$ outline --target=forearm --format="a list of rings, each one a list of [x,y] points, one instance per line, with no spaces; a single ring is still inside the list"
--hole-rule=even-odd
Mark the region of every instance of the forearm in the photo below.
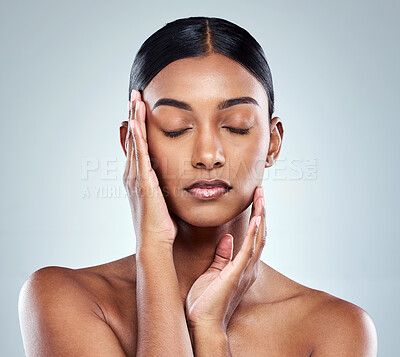
[[[207,328],[201,329],[190,329],[190,334],[192,341],[194,352],[196,357],[205,357],[209,356],[218,357],[232,357],[231,353],[228,339],[226,333],[217,329]]]
[[[169,356],[180,357],[193,356],[193,351],[185,316],[184,305],[181,299],[177,277],[173,260],[172,247],[171,251],[161,247],[154,250],[144,250],[136,254],[137,274],[137,318],[138,324],[137,357],[144,356],[148,357],[157,356]]]

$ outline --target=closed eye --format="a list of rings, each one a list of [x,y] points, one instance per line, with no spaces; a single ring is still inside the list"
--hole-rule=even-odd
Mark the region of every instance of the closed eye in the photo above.
[[[249,134],[250,128],[246,129],[238,129],[227,127],[223,127],[229,130],[230,132],[241,135],[245,135]],[[190,129],[191,128],[186,128],[188,129],[182,129],[184,130],[170,132],[164,131],[163,132],[166,136],[171,137],[173,138],[181,135],[186,131]]]
[[[226,128],[231,132],[242,135],[246,135],[249,134],[250,128],[246,129],[237,129],[233,128],[225,127]]]
[[[163,131],[164,134],[169,137],[176,137],[181,135],[186,131],[190,129],[188,128],[186,129],[185,129],[178,131],[171,132]]]

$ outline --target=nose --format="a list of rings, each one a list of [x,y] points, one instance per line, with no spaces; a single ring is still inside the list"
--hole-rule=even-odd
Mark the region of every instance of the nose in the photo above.
[[[196,168],[203,168],[211,170],[211,169],[223,166],[225,163],[225,158],[221,141],[218,135],[216,135],[206,128],[203,128],[203,130],[200,129],[195,140],[192,157],[192,166]]]

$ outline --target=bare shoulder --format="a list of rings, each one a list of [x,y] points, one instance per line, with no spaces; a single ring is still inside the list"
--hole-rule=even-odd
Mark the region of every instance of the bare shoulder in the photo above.
[[[58,293],[70,292],[65,297],[65,298],[77,295],[90,297],[90,287],[93,283],[95,275],[88,272],[85,272],[80,269],[73,269],[65,267],[55,266],[47,266],[36,271],[30,275],[23,285],[20,292],[20,299],[24,297],[29,291],[30,296],[39,299],[45,299],[48,297],[54,296]]]
[[[356,356],[375,357],[377,353],[377,336],[375,326],[371,317],[364,309],[350,302],[323,291],[311,288],[298,283],[278,272],[265,264],[263,268],[262,282],[265,287],[263,296],[264,300],[257,309],[258,318],[263,320],[267,326],[272,326],[271,331],[280,331],[283,321],[287,322],[285,328],[281,330],[282,336],[290,330],[293,341],[297,341],[297,347],[302,346],[303,350],[312,352],[304,355],[315,357],[322,356],[326,357],[333,356]]]
[[[47,266],[36,271],[25,281],[20,293],[20,299],[28,293],[31,298],[42,299],[47,299],[53,297],[58,293],[65,300],[70,299],[70,303],[74,301],[85,301],[96,309],[104,319],[104,310],[99,306],[106,306],[108,301],[114,300],[114,294],[118,295],[121,290],[126,290],[135,286],[136,274],[135,256],[131,255],[121,259],[99,265],[75,269],[65,267],[53,266]]]
[[[91,293],[97,295],[97,288],[104,287],[103,285],[108,283],[110,285],[115,281],[122,280],[128,276],[127,272],[129,267],[134,266],[128,263],[133,260],[131,255],[122,259],[99,265],[76,269],[57,266],[49,266],[39,269],[29,276],[21,288],[21,296],[28,290],[36,295],[43,297],[50,290],[53,294],[59,290],[66,290],[90,297]]]
[[[104,320],[104,318],[102,310],[97,302],[96,291],[93,287],[100,284],[94,275],[83,273],[77,270],[64,267],[54,266],[47,266],[36,271],[30,275],[21,288],[19,295],[18,307],[21,326],[22,330],[28,329],[40,321],[33,321],[36,319],[43,322],[51,320],[58,316],[72,316],[75,308],[92,314],[99,319]],[[35,319],[30,319],[33,315]]]
[[[111,262],[101,266],[76,269],[54,266],[44,267],[34,272],[25,282],[20,290],[18,307],[22,337],[26,354],[34,356],[52,356],[62,352],[64,356],[75,355],[90,355],[103,356],[110,355],[121,356],[125,355],[119,340],[107,322],[101,302],[112,298],[113,284],[119,285],[114,281],[119,281],[117,271],[113,269],[117,263]],[[86,354],[88,346],[92,346],[89,354]],[[74,344],[70,344],[71,340],[74,340]],[[99,339],[103,342],[98,343]]]
[[[24,283],[20,291],[19,302],[26,304],[33,304],[37,305],[46,303],[51,299],[58,295],[63,296],[65,300],[70,299],[75,299],[79,300],[88,297],[89,290],[86,289],[76,270],[68,268],[55,266],[49,266],[40,269],[31,274]]]
[[[362,308],[350,302],[322,291],[311,289],[310,296],[312,302],[309,317],[309,327],[313,332],[315,341],[312,357],[325,356],[354,356],[373,357],[377,356],[377,332],[373,321],[370,315]]]

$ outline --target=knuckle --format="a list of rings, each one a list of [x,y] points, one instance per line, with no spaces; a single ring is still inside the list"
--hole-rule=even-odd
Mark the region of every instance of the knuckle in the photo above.
[[[253,246],[249,249],[248,249],[246,253],[247,253],[247,258],[250,259],[254,256],[255,252],[255,248]]]
[[[132,170],[131,166],[127,164],[125,167],[124,173],[123,175],[123,179],[126,180],[131,173],[130,171]]]
[[[147,193],[147,188],[143,181],[145,180],[139,180],[136,186],[136,191],[138,195],[142,196]]]
[[[130,190],[135,189],[136,185],[137,185],[137,181],[136,176],[134,173],[126,173],[128,174],[124,175],[124,181],[123,179],[124,186],[125,188]]]
[[[135,186],[137,181],[136,179],[136,175],[133,173],[129,173],[126,180],[126,184],[130,187],[134,187]]]
[[[136,186],[138,190],[144,190],[145,188],[144,181],[143,179],[139,174],[136,180]]]

